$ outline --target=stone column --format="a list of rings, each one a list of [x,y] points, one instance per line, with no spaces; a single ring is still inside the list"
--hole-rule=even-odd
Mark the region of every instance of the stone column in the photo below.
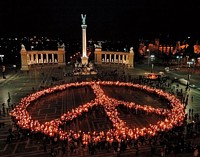
[[[38,58],[38,54],[36,54],[36,64],[39,63]]]
[[[126,55],[126,64],[128,64],[128,59],[129,61],[128,55]]]
[[[46,53],[46,63],[50,62],[49,61],[48,57],[48,53]]]
[[[41,55],[41,63],[44,63],[43,56],[42,52],[40,55]]]
[[[85,65],[83,64],[88,64],[87,49],[87,44],[86,35],[86,31],[87,25],[85,23],[86,15],[81,14],[82,20],[82,26],[81,24],[82,30],[82,55],[81,60],[82,58],[82,64]]]
[[[30,64],[31,62],[31,55],[29,54],[27,54],[27,63]]]
[[[31,64],[35,63],[34,62],[34,54],[32,52],[31,57]]]
[[[54,63],[54,53],[52,53],[52,63]]]

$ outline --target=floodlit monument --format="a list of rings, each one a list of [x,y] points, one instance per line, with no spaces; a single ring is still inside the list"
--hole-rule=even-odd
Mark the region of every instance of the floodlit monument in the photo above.
[[[82,30],[82,51],[81,62],[76,61],[76,63],[74,63],[73,75],[96,75],[97,73],[94,67],[92,62],[88,62],[87,49],[86,31],[87,26],[86,23],[86,15],[81,14],[82,22],[82,26],[81,24]]]
[[[58,46],[58,50],[53,51],[51,50],[40,51],[36,50],[27,51],[24,45],[22,43],[21,48],[21,52],[20,50],[21,58],[21,70],[24,71],[22,70],[26,71],[30,69],[32,65],[48,64],[52,64],[65,65],[65,45],[63,44]]]
[[[87,48],[86,32],[87,25],[86,24],[86,15],[81,14],[82,22],[82,26],[81,24],[82,30],[82,54],[81,61],[82,65],[87,65],[88,63]]]
[[[95,53],[94,51],[95,57],[94,55],[95,59],[95,64],[122,64],[128,67],[129,68],[134,68],[134,52],[133,47],[131,47],[129,52],[120,52],[116,51],[118,52],[110,51],[102,51],[102,47],[98,45],[95,45]]]

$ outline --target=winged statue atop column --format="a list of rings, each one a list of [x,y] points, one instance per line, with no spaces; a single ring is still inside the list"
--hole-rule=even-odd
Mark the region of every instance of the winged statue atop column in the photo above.
[[[86,23],[86,14],[82,15],[84,14],[81,14],[82,22],[83,25],[87,24]]]

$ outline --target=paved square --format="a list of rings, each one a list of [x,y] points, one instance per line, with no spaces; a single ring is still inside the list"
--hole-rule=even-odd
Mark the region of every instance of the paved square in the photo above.
[[[82,79],[79,77],[63,77],[63,69],[56,67],[33,69],[27,73],[26,72],[20,73],[13,73],[4,80],[0,80],[1,82],[0,86],[1,102],[5,102],[5,110],[11,110],[13,104],[17,104],[22,97],[41,89],[44,87],[52,86],[58,84],[65,83]],[[77,88],[72,88],[62,92],[49,95],[38,100],[27,109],[33,118],[38,120],[43,123],[59,117],[64,113],[73,109],[80,105],[90,101],[96,97],[90,87],[81,87]],[[0,156],[8,157],[29,156],[35,156],[40,157],[50,156],[51,143],[47,143],[47,152],[44,153],[43,140],[37,137],[25,137],[20,140],[14,138],[11,143],[6,142],[9,134],[9,129],[12,129],[12,123],[11,118],[7,113],[3,114],[1,106],[0,122],[4,122],[6,124],[0,128]],[[113,124],[107,119],[103,108],[99,107],[94,107],[91,111],[80,118],[76,119],[66,127],[63,129],[68,130],[76,130],[74,131],[82,130],[86,132],[91,131],[98,131],[111,129]],[[158,107],[167,108],[166,101],[147,93],[133,89],[121,87],[102,87],[106,95],[113,98],[126,101],[133,101],[139,104],[146,104]],[[141,112],[137,114],[132,110],[128,110],[123,106],[118,106],[117,109],[120,114],[120,118],[126,121],[127,125],[132,128],[138,127],[141,128],[148,125],[149,123],[154,124],[159,120],[163,120],[163,118],[154,114],[148,115]],[[88,152],[82,148],[77,150],[76,154],[70,154],[70,150],[67,146],[67,153],[63,156],[89,156]],[[113,152],[107,152],[103,151],[98,153],[94,156],[113,156]],[[121,156],[128,156],[134,153],[134,149],[129,149]],[[195,97],[195,101],[193,102],[192,106],[198,108],[196,100],[200,100],[199,97]],[[7,104],[8,92],[11,92],[11,100],[10,104]],[[141,147],[142,150],[150,151],[150,146]],[[52,81],[52,75],[58,78],[57,82]],[[57,156],[62,156],[61,151]],[[89,79],[88,77],[83,79]]]

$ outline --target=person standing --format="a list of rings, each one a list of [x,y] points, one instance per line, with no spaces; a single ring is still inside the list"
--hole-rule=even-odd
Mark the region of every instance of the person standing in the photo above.
[[[5,74],[5,66],[3,64],[2,69],[2,73],[3,79],[6,79]]]
[[[45,135],[43,138],[43,146],[44,152],[47,152],[47,143]]]
[[[11,98],[10,93],[9,91],[8,93],[8,99],[10,99]]]
[[[161,157],[165,157],[165,148],[163,146],[161,149]]]

